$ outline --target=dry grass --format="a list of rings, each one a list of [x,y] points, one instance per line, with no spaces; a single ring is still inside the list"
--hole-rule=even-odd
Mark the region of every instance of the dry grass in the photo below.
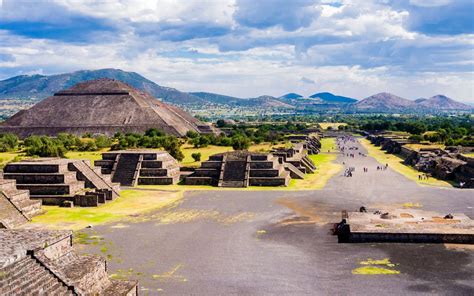
[[[140,190],[123,190],[120,197],[114,201],[98,207],[84,208],[86,207],[64,208],[56,206],[42,206],[46,213],[33,218],[32,222],[27,226],[36,226],[55,229],[70,229],[75,230],[82,229],[89,225],[97,225],[122,220],[133,222],[134,217],[147,212],[163,208],[179,201],[183,196],[181,192],[163,192]]]
[[[375,158],[379,163],[384,164],[388,163],[391,168],[397,172],[403,175],[409,179],[416,182],[421,185],[441,186],[446,187],[451,187],[452,185],[448,182],[441,180],[436,179],[431,177],[427,180],[419,180],[418,177],[421,173],[410,166],[403,164],[403,159],[396,155],[388,153],[380,148],[373,145],[366,139],[361,139],[360,141],[363,146],[367,149],[369,155]]]
[[[347,124],[348,123],[338,122],[319,122],[321,123],[317,123],[321,126],[322,129],[327,130],[330,126],[333,130],[337,130],[339,126],[346,126]]]

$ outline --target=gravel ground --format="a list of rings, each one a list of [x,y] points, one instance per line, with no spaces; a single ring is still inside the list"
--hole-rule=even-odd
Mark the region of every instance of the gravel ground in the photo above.
[[[148,215],[142,222],[128,224],[118,223],[95,227],[92,232],[103,237],[108,249],[101,252],[110,255],[109,271],[126,277],[140,279],[141,295],[388,295],[427,294],[474,295],[474,248],[436,244],[337,244],[337,238],[329,234],[332,223],[339,222],[341,209],[356,210],[363,205],[370,208],[399,207],[404,203],[418,204],[422,209],[438,211],[442,213],[461,212],[474,219],[474,190],[463,190],[452,188],[423,187],[391,170],[376,171],[378,163],[372,158],[357,155],[363,148],[357,144],[350,144],[359,147],[354,158],[338,155],[338,162],[356,168],[352,179],[339,175],[332,178],[323,190],[286,192],[264,191],[210,191],[188,192],[178,206]],[[366,266],[360,262],[370,259],[388,259],[393,265],[376,265],[385,269],[395,270],[399,274],[352,274],[355,269]],[[98,245],[85,245],[84,252],[100,252]],[[369,173],[363,173],[363,167],[369,167]]]

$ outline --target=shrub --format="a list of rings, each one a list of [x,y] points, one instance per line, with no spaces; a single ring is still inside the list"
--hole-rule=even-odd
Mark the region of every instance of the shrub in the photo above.
[[[191,157],[195,160],[193,161],[200,161],[201,159],[201,153],[197,152],[198,153],[192,153]]]
[[[51,138],[46,136],[31,136],[26,139],[25,138],[26,154],[29,156],[52,157],[63,157],[67,151],[63,144],[60,140]]]
[[[249,148],[251,144],[251,143],[250,139],[244,136],[234,136],[232,139],[232,146],[234,150],[245,150]]]
[[[187,130],[186,136],[189,138],[193,139],[199,136],[199,135],[200,134],[195,131],[189,130],[188,132]]]
[[[0,137],[0,152],[4,152],[11,151],[17,148],[18,146],[19,141],[17,136],[13,134],[7,133],[5,134],[1,134]]]

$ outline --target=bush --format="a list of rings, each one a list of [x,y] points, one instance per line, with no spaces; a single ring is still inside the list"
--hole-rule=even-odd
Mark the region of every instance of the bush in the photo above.
[[[234,136],[232,139],[232,146],[234,150],[245,150],[249,148],[251,144],[251,143],[250,139],[244,136]]]
[[[95,140],[91,140],[87,139],[89,140],[82,141],[78,148],[79,151],[97,151],[98,149],[97,145]]]
[[[201,159],[201,153],[197,152],[198,153],[192,153],[191,157],[195,160],[193,161],[200,161]]]
[[[187,130],[186,136],[189,138],[193,139],[198,137],[199,135],[200,134],[194,131],[190,130],[188,132]]]
[[[28,156],[51,157],[63,157],[67,151],[63,144],[60,140],[51,138],[46,136],[31,136],[25,139],[26,153]]]
[[[1,134],[0,137],[0,152],[5,152],[15,150],[18,146],[19,141],[17,136],[13,134],[7,133],[5,134]]]
[[[100,135],[95,138],[95,143],[97,147],[97,148],[101,149],[109,147],[111,147],[112,143],[112,140],[109,138],[103,135]]]

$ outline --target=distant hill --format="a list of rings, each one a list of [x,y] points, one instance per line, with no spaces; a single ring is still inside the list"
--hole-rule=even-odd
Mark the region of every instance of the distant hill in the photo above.
[[[364,111],[377,111],[381,112],[400,111],[405,111],[417,109],[417,104],[413,101],[403,98],[397,96],[389,93],[384,92],[369,97],[355,103],[354,106],[357,110]]]
[[[274,97],[265,95],[255,98],[240,98],[229,96],[212,93],[204,92],[192,92],[189,94],[199,97],[204,100],[212,103],[225,105],[237,107],[238,106],[242,107],[269,108],[288,108],[293,109],[294,107]]]
[[[239,101],[244,99],[240,98],[224,95],[214,93],[204,92],[191,92],[188,94],[199,97],[205,101],[212,103],[219,104],[227,105],[228,104],[237,104],[238,102]]]
[[[427,99],[421,98],[414,101],[405,99],[389,93],[380,93],[358,101],[352,98],[337,95],[327,92],[316,93],[307,98],[297,93],[289,93],[277,98],[270,96],[261,96],[254,98],[242,98],[206,92],[183,92],[176,89],[159,85],[135,72],[129,72],[118,69],[102,69],[98,70],[85,70],[55,75],[21,75],[0,81],[0,118],[7,118],[20,110],[28,108],[39,101],[61,90],[66,89],[78,83],[101,78],[108,78],[121,81],[133,87],[146,92],[167,103],[181,106],[190,110],[195,110],[210,104],[215,104],[232,108],[247,108],[255,111],[277,109],[281,111],[286,109],[304,112],[397,112],[401,113],[420,112],[469,111],[474,109],[470,106],[456,101],[442,95],[438,95]]]
[[[427,99],[419,99],[415,101],[420,107],[436,110],[465,110],[467,111],[473,109],[471,106],[458,102],[454,100],[443,95],[437,95]]]
[[[335,95],[331,93],[327,92],[323,92],[321,93],[317,93],[310,96],[310,98],[317,98],[324,102],[329,103],[334,103],[349,104],[357,102],[357,100],[352,98],[341,96]]]
[[[286,108],[291,109],[295,108],[295,107],[286,103],[281,101],[274,97],[266,95],[264,95],[256,98],[252,98],[244,100],[242,101],[248,101],[245,103],[241,102],[241,104],[248,106],[256,106],[254,107],[260,106],[264,108]]]
[[[294,99],[303,98],[303,96],[295,93],[288,93],[284,95],[279,97],[279,99]]]
[[[161,98],[163,101],[175,104],[198,104],[203,103],[202,99],[187,93],[179,91],[173,88],[165,87],[159,85],[134,72],[128,72],[118,69],[101,69],[99,70],[84,70],[63,74],[44,76],[46,75],[25,75],[13,77],[0,82],[0,98],[7,99],[21,99],[32,98],[43,99],[59,91],[70,87],[80,82],[102,78],[109,78],[118,80],[126,83],[133,87],[146,92],[157,98]]]

